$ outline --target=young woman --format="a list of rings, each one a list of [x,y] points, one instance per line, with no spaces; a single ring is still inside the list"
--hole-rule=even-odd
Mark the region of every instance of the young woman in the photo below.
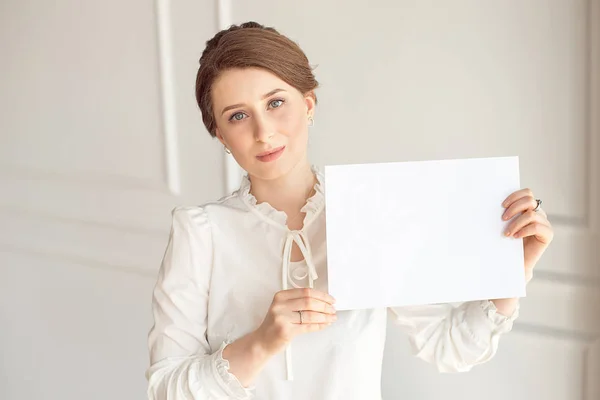
[[[147,371],[149,399],[304,399],[380,399],[381,368],[388,315],[405,330],[416,355],[444,372],[465,371],[494,357],[501,335],[509,331],[518,313],[518,299],[498,299],[451,304],[335,312],[335,299],[327,294],[325,228],[325,204],[323,174],[307,160],[307,137],[315,116],[317,83],[303,51],[292,41],[270,28],[251,22],[225,29],[209,40],[200,60],[196,86],[197,99],[207,131],[221,143],[247,173],[237,191],[216,201],[199,206],[180,207],[173,210],[172,229],[153,295],[154,325],[149,333],[150,367]],[[504,202],[507,236],[523,238],[527,281],[531,280],[533,268],[554,236],[550,223],[529,188],[512,193]]]

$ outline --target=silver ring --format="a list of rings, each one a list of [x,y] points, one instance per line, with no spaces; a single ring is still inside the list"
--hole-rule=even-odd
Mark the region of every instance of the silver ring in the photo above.
[[[302,311],[296,311],[299,313],[300,319],[300,324],[303,324]]]
[[[533,210],[534,212],[538,212],[541,206],[542,202],[542,200],[540,199],[536,199],[537,204],[535,208]]]

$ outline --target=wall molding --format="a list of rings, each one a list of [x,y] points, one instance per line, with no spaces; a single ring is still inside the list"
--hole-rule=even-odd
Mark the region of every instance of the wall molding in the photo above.
[[[587,113],[588,142],[586,144],[588,148],[588,180],[589,185],[588,198],[588,222],[590,229],[594,232],[600,232],[600,0],[588,0],[587,4],[588,30],[588,68],[587,72],[588,76],[587,101],[588,106]]]
[[[549,337],[588,345],[592,344],[596,340],[595,335],[581,332],[574,330],[568,330],[550,327],[544,325],[521,322],[517,321],[514,322],[513,331],[529,335]]]
[[[589,344],[584,353],[584,372],[583,380],[584,400],[596,400],[600,398],[600,380],[598,380],[598,376],[600,376],[600,337],[597,337],[593,343]]]
[[[574,274],[551,271],[539,270],[541,271],[534,271],[534,280],[539,281],[543,281],[561,285],[584,287],[595,287],[600,289],[600,277],[591,277],[580,274]]]
[[[586,143],[588,150],[586,155],[589,169],[586,176],[588,184],[588,208],[587,212],[589,230],[597,234],[600,230],[600,0],[587,0],[587,27],[588,31],[587,40],[588,51],[587,76],[588,80],[587,93],[587,116],[588,142]],[[586,348],[584,355],[583,377],[582,381],[584,396],[584,400],[594,400],[600,397],[600,382],[597,378],[600,371],[600,336],[596,335],[593,341]],[[600,270],[600,259],[590,260]]]
[[[172,37],[172,33],[170,1],[166,0],[156,0],[156,15],[158,58],[160,85],[160,96],[165,149],[164,158],[164,162],[167,185],[169,192],[175,196],[181,195],[181,182],[177,119],[175,94],[176,90],[173,62]]]
[[[122,175],[102,173],[91,171],[80,170],[76,171],[62,171],[46,169],[45,170],[9,164],[0,164],[0,176],[10,179],[52,182],[61,182],[71,184],[87,186],[95,186],[103,189],[132,190],[142,190],[162,194],[166,193],[163,187],[155,181]]]
[[[0,164],[2,174],[17,179],[55,181],[97,186],[102,188],[131,189],[139,189],[177,196],[181,194],[181,179],[175,94],[176,90],[174,78],[170,5],[169,0],[156,0],[155,7],[159,79],[160,93],[159,97],[164,140],[164,173],[166,181],[167,190],[155,181],[148,179],[143,179],[121,175],[79,170],[78,172],[41,169],[9,164]]]
[[[44,220],[50,223],[64,223],[74,225],[112,230],[116,233],[121,233],[141,235],[156,238],[164,238],[165,233],[168,233],[168,227],[161,229],[152,229],[139,227],[132,225],[119,225],[92,220],[86,220],[41,212],[34,210],[10,206],[2,206],[0,209],[0,217],[4,214],[14,215],[17,214],[24,217],[33,218],[40,220]]]
[[[131,266],[115,264],[111,264],[85,257],[70,254],[55,252],[50,252],[29,248],[22,248],[0,242],[0,252],[6,252],[21,255],[35,257],[44,260],[52,260],[64,263],[76,264],[82,267],[114,271],[132,274],[147,278],[156,279],[156,272],[145,269],[139,266]]]
[[[235,160],[233,156],[223,151],[223,163],[224,171],[225,191],[224,195],[229,194],[238,189],[241,183],[241,178],[243,177],[244,171]],[[220,30],[227,28],[233,24],[232,7],[231,0],[216,0],[216,6],[217,13],[216,17],[217,21],[217,29]]]

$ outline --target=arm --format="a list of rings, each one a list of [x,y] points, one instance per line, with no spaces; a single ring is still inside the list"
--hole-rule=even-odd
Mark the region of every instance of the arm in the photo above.
[[[148,399],[153,400],[167,400],[180,399],[205,400],[226,398],[237,399],[251,399],[251,391],[242,385],[236,377],[229,372],[229,363],[223,356],[223,351],[229,344],[225,343],[212,353],[206,337],[208,296],[210,276],[212,265],[212,246],[209,221],[203,208],[196,207],[187,209],[180,208],[173,210],[173,221],[169,239],[153,293],[152,306],[154,324],[149,333],[148,340],[150,355],[150,366],[146,372],[148,383]]]
[[[545,212],[539,205],[530,189],[525,189],[512,193],[502,204],[506,209],[502,217],[503,220],[508,221],[514,218],[508,225],[505,232],[506,237],[522,238],[523,242],[525,275],[526,285],[531,281],[534,269],[537,263],[553,239],[554,233],[552,226]],[[514,310],[518,302],[518,298],[509,298],[507,299],[494,299],[492,300],[500,312],[505,315],[510,315]]]
[[[394,321],[407,331],[416,356],[436,365],[441,372],[454,372],[470,370],[473,366],[487,361],[495,355],[500,337],[511,330],[513,322],[519,315],[519,298],[506,298],[462,303],[457,306],[446,304],[391,308],[389,310]],[[506,209],[501,219],[511,221],[504,232],[507,237],[522,238],[524,246],[524,263],[526,284],[532,279],[535,266],[546,249],[553,239],[554,232],[545,212],[539,207],[539,203],[530,189],[523,189],[513,193],[505,199],[502,205]]]
[[[497,309],[499,313],[505,316],[509,316],[513,314],[517,308],[519,303],[519,298],[505,298],[501,299],[491,299]],[[533,267],[531,268],[526,268],[525,275],[527,285],[530,282],[533,276]]]
[[[438,304],[418,306],[388,308],[389,313],[395,323],[401,327],[408,335],[415,356],[435,365],[440,372],[457,372],[468,371],[475,365],[483,363],[491,359],[496,353],[500,337],[511,330],[513,322],[518,316],[518,303],[516,303],[514,313],[509,316],[501,315],[492,301],[479,301],[467,302],[456,305],[450,304]]]

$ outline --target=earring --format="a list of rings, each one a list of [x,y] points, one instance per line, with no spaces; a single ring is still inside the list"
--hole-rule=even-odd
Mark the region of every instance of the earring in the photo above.
[[[308,119],[309,123],[308,126],[310,127],[314,126],[314,120],[312,116],[309,116]]]
[[[227,154],[231,154],[231,152],[224,144],[224,149]]]

